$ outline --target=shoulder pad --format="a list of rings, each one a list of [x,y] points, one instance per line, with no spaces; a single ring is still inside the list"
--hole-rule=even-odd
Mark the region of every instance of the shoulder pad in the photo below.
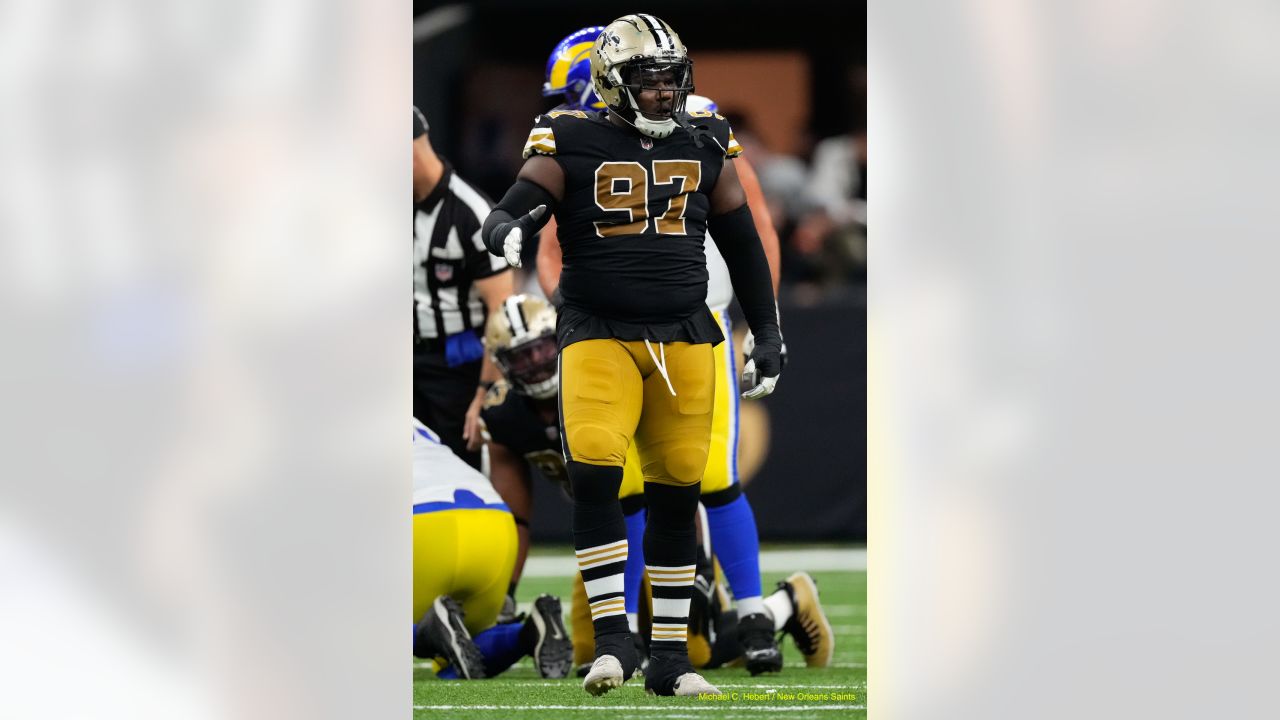
[[[547,117],[551,119],[564,116],[568,116],[583,119],[588,119],[588,116],[586,112],[579,110],[568,109],[570,110],[554,110],[547,113]]]
[[[735,158],[741,155],[743,151],[742,147],[737,141],[728,120],[717,112],[709,111],[692,111],[688,113],[691,124],[706,128],[723,151],[725,158]]]

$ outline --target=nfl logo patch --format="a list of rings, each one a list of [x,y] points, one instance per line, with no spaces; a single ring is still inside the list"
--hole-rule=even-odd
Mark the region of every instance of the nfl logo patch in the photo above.
[[[646,137],[641,139],[640,143],[643,149],[647,150],[651,150],[653,146],[652,140]]]
[[[453,273],[453,266],[446,264],[436,264],[434,267],[434,274],[438,281],[445,282],[451,280]]]

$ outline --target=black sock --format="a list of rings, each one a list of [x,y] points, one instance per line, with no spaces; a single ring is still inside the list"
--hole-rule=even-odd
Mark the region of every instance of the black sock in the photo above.
[[[574,496],[573,521],[573,536],[578,566],[584,582],[596,638],[606,635],[628,632],[624,603],[624,572],[627,553],[626,526],[618,496],[623,474],[622,467],[591,465],[570,460],[567,467]]]
[[[653,627],[650,646],[652,655],[669,654],[687,656],[687,631],[690,601],[695,575],[697,548],[695,518],[701,485],[675,486],[646,482],[645,491],[648,508],[648,520],[644,542],[644,553],[652,591],[653,613]]]

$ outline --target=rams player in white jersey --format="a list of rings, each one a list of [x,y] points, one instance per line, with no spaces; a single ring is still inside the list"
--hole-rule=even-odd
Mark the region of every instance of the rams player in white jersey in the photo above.
[[[469,679],[495,676],[525,655],[531,655],[541,677],[565,678],[570,665],[572,649],[563,625],[560,600],[548,595],[539,596],[526,620],[495,625],[515,559],[516,535],[511,513],[486,478],[453,454],[434,432],[414,418],[413,424],[414,656],[436,659],[440,677]]]

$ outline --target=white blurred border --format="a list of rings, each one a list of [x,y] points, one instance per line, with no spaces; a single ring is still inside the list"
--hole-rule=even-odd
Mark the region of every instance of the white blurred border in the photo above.
[[[1276,486],[1274,423],[1276,200],[1280,6],[1257,0],[1226,5],[1179,2],[876,2],[869,8],[870,266],[870,715],[889,718],[1263,717],[1271,713],[1279,594],[1274,572]]]
[[[27,2],[0,6],[0,325],[4,342],[4,413],[0,514],[0,717],[249,718],[396,717],[410,712],[409,335],[405,309],[412,10],[407,2]]]

